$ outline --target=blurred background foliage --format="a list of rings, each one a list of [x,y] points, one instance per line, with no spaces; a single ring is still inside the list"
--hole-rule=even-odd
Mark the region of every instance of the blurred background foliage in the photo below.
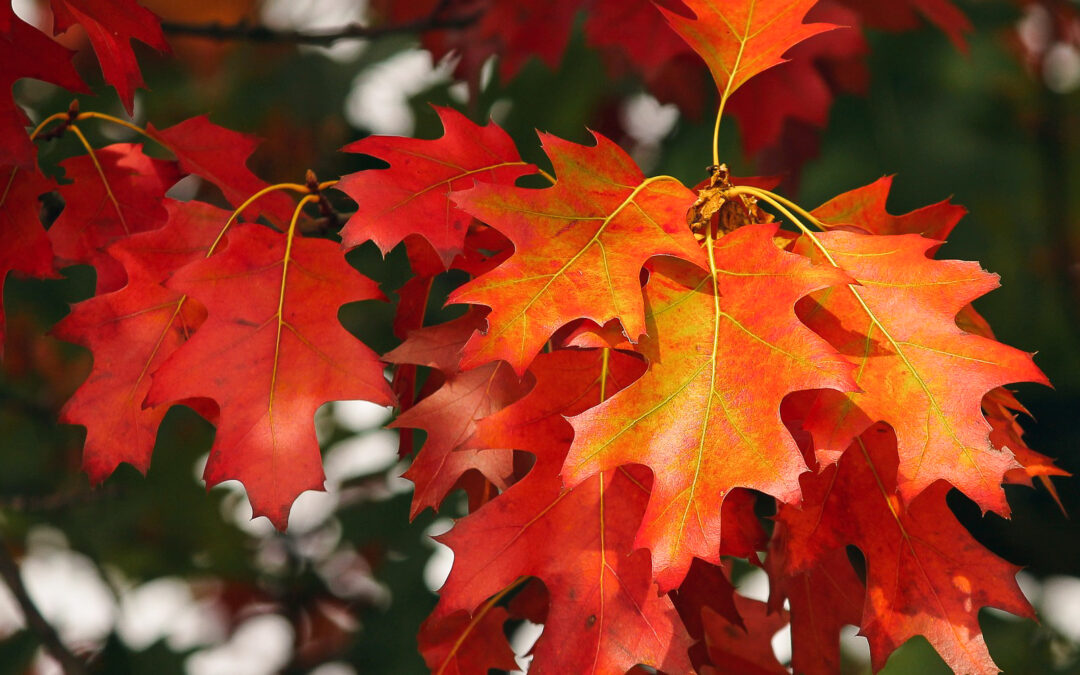
[[[89,352],[48,337],[47,329],[93,290],[92,270],[75,267],[57,281],[8,280],[9,338],[0,384],[0,537],[19,558],[32,595],[65,641],[103,673],[424,673],[414,642],[418,626],[432,606],[447,560],[428,535],[446,529],[455,507],[408,522],[409,483],[401,479],[394,434],[379,430],[390,411],[352,403],[325,407],[317,419],[327,461],[330,493],[302,497],[286,535],[254,520],[238,485],[206,492],[198,479],[214,429],[189,410],[176,407],[165,420],[148,476],[125,467],[94,491],[79,470],[82,429],[56,425],[56,412],[89,370]],[[867,30],[870,81],[866,96],[839,95],[815,156],[785,178],[787,194],[808,207],[887,174],[896,174],[889,211],[899,213],[951,196],[970,210],[944,249],[945,256],[975,260],[1002,276],[1002,287],[977,303],[1004,342],[1032,351],[1056,388],[1018,387],[1036,422],[1025,420],[1030,446],[1080,474],[1080,262],[1080,51],[1065,38],[1032,39],[1042,3],[958,1],[975,26],[966,55],[931,27],[896,34]],[[250,167],[266,181],[298,181],[310,167],[324,180],[374,165],[337,149],[369,133],[441,135],[429,102],[457,106],[479,122],[493,116],[514,137],[526,158],[544,164],[534,128],[585,143],[591,127],[626,145],[649,172],[671,174],[692,185],[703,179],[710,156],[711,114],[687,115],[656,100],[631,76],[611,78],[599,54],[586,46],[579,23],[561,64],[555,71],[532,59],[510,83],[493,78],[468,105],[466,87],[421,49],[415,34],[341,42],[329,49],[175,36],[173,58],[142,49],[139,58],[150,90],[138,94],[135,121],[162,127],[208,112],[215,123],[263,137]],[[1043,488],[1008,487],[1013,520],[986,515],[954,491],[951,506],[980,540],[1005,559],[1026,566],[1022,584],[1044,618],[1041,625],[984,609],[982,619],[992,655],[1010,673],[1080,673],[1080,486],[1072,478],[1055,480],[1067,517]],[[248,21],[278,28],[330,28],[366,18],[365,3],[347,0],[143,0],[166,20],[191,23]],[[24,628],[10,596],[0,596],[0,673],[53,672],[34,634]],[[366,302],[342,311],[343,322],[378,352],[393,347],[389,307]],[[349,259],[391,292],[408,277],[405,255],[362,247]],[[16,86],[16,97],[36,119],[68,107],[69,93],[25,79]],[[886,673],[945,672],[941,660],[918,638],[892,656]],[[737,123],[726,121],[721,155],[738,176],[776,168],[776,162],[742,153]],[[43,167],[80,152],[70,137],[39,146]],[[112,91],[100,87],[81,107],[124,115]],[[869,672],[866,648],[850,637],[849,672]],[[14,3],[22,17],[40,20],[48,9],[31,1]],[[75,62],[89,82],[101,78],[85,48]],[[91,135],[96,146],[130,138],[101,126]],[[175,195],[221,201],[191,182]],[[537,632],[509,627],[521,652]],[[79,34],[62,38],[73,48],[83,47]],[[743,569],[746,590],[760,582]]]

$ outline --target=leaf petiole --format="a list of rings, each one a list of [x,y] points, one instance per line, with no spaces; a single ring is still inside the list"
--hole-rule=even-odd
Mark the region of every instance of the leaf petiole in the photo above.
[[[117,117],[104,113],[92,111],[81,112],[76,116],[76,121],[81,121],[85,119],[98,119],[109,122],[124,127],[141,135],[148,139],[152,140],[162,147],[171,152],[173,151],[159,139],[149,134],[147,130],[143,128]]]
[[[70,119],[69,114],[65,112],[66,113],[55,113],[47,117],[37,125],[30,135],[30,140],[35,140],[48,125],[55,121]]]
[[[123,213],[109,183],[104,171],[92,146],[79,128],[73,123],[67,126],[76,136],[87,152],[93,164],[103,183],[107,196],[115,209],[126,236],[131,234]]]
[[[468,625],[452,646],[439,668],[435,671],[435,675],[442,675],[460,649],[465,640],[482,618],[500,601],[507,595],[521,587],[530,577],[521,576],[508,586],[485,602],[472,616]]]
[[[793,214],[792,210],[798,211],[812,223],[821,229],[825,229],[822,223],[806,210],[794,203],[769,191],[749,186],[736,186],[723,191],[724,196],[736,196],[742,194],[746,194],[764,201],[772,206],[795,225],[814,245],[834,267],[840,267],[829,252],[819,240],[813,231],[806,226],[798,217]]]
[[[274,191],[290,191],[311,196],[311,191],[308,185],[293,183],[280,183],[265,187],[252,195],[235,209],[207,251],[206,257],[210,257],[231,225],[239,216],[245,210],[261,197]],[[319,190],[334,185],[338,181],[328,181],[319,184]],[[307,202],[301,200],[300,207]]]

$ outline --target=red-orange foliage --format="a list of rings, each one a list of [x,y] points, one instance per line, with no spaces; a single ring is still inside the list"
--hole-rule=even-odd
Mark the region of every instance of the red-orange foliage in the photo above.
[[[435,141],[371,136],[344,148],[390,163],[331,182],[274,186],[302,196],[295,208],[278,192],[252,205],[248,198],[268,187],[245,167],[255,141],[199,118],[143,133],[174,154],[174,160],[151,159],[130,142],[92,150],[63,164],[70,183],[58,188],[37,171],[19,112],[5,94],[0,106],[0,272],[49,278],[58,264],[90,263],[98,272],[97,296],[76,305],[55,334],[93,350],[94,370],[63,411],[63,421],[88,427],[83,466],[96,484],[124,461],[146,471],[159,423],[171,403],[190,404],[218,426],[205,481],[241,480],[257,514],[285,529],[292,502],[324,481],[312,417],[325,401],[360,398],[399,408],[396,428],[423,429],[428,436],[406,475],[416,483],[413,516],[464,485],[474,508],[443,539],[457,555],[435,611],[420,631],[420,648],[433,671],[471,673],[512,666],[502,629],[512,615],[546,623],[531,666],[535,672],[623,672],[641,663],[668,672],[784,672],[769,648],[771,633],[791,621],[796,672],[834,672],[840,626],[857,622],[869,640],[875,669],[907,638],[922,634],[958,672],[995,672],[976,619],[983,605],[1031,615],[1012,577],[1017,569],[991,555],[963,530],[944,502],[953,486],[984,508],[1008,514],[1002,484],[1057,473],[1051,462],[1024,446],[1013,413],[1023,410],[1003,384],[1047,381],[1028,354],[998,343],[969,303],[998,284],[976,264],[932,257],[964,211],[946,202],[895,217],[885,211],[889,178],[845,194],[810,212],[767,190],[733,181],[720,166],[697,192],[668,176],[646,177],[626,152],[599,133],[590,147],[540,134],[554,172],[545,188],[522,187],[520,177],[536,173],[498,125],[478,126],[450,109],[437,109],[446,133]],[[433,51],[463,50],[462,72],[475,82],[483,59],[499,53],[502,77],[511,78],[533,52],[556,61],[578,10],[588,11],[585,36],[618,63],[655,82],[696,51],[716,80],[721,111],[735,90],[751,82],[732,103],[757,149],[779,141],[789,116],[823,125],[832,95],[818,70],[822,59],[838,67],[865,49],[857,30],[804,21],[814,0],[460,1],[438,4],[445,13],[481,17],[466,28],[441,28],[423,37]],[[416,277],[402,288],[395,328],[405,343],[381,358],[340,326],[339,307],[383,294],[346,262],[341,244],[299,232],[304,208],[335,187],[357,200],[358,211],[340,232],[346,248],[372,241],[385,252],[404,241]],[[167,49],[156,19],[132,1],[53,0],[57,30],[82,24],[127,109],[141,80],[130,39]],[[64,50],[3,8],[0,12],[1,85],[29,75],[81,90]],[[913,0],[874,12],[857,3],[821,2],[817,16],[904,27],[921,11],[959,43],[969,24],[946,0]],[[471,276],[448,300],[474,306],[454,322],[425,327],[424,312],[435,276],[451,267]],[[774,596],[767,605],[735,595],[721,556],[745,556],[770,574]],[[166,191],[186,173],[215,184],[238,211],[165,200]],[[813,111],[778,108],[761,121],[747,117],[793,81]],[[47,233],[36,217],[38,197],[56,189],[67,205]],[[422,16],[437,3],[379,3],[382,14],[403,21]],[[776,526],[768,541],[753,510],[757,499],[776,504]],[[88,118],[74,109],[46,120],[61,134]],[[849,544],[861,550],[869,569],[863,582],[842,551]],[[643,57],[635,45],[654,40],[660,48]],[[384,361],[396,365],[392,391],[384,376]],[[418,391],[417,367],[435,369]],[[779,70],[786,53],[807,60]],[[781,230],[763,205],[798,233]],[[624,31],[604,32],[597,16]]]

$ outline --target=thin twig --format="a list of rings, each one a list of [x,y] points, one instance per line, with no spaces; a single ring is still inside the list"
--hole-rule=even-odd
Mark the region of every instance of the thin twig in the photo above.
[[[31,598],[22,580],[18,565],[0,535],[0,576],[11,590],[26,619],[28,627],[37,635],[48,652],[58,661],[66,675],[82,675],[87,672],[84,665],[61,641],[55,629],[43,616]]]
[[[340,40],[357,39],[367,39],[396,34],[421,32],[438,29],[458,29],[467,27],[479,19],[481,13],[473,12],[457,16],[444,16],[452,2],[448,0],[442,0],[430,14],[415,20],[399,24],[380,26],[366,26],[355,23],[323,31],[278,30],[244,21],[228,25],[217,22],[193,24],[164,21],[161,25],[165,33],[176,36],[192,36],[221,41],[234,40],[268,43],[283,43],[328,46]]]
[[[60,511],[114,497],[120,494],[120,490],[114,483],[96,489],[78,488],[55,493],[39,495],[15,495],[0,497],[0,510],[8,510],[23,513],[34,513]]]

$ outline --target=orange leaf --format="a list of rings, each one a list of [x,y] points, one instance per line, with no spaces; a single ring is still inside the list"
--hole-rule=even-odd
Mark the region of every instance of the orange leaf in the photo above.
[[[984,508],[1006,515],[1009,509],[1001,486],[1005,473],[1018,465],[1010,452],[993,449],[989,439],[990,428],[979,407],[985,393],[1001,385],[1018,381],[1047,382],[1028,354],[989,339],[959,330],[954,317],[971,301],[998,286],[997,277],[982,270],[976,263],[932,260],[926,255],[942,242],[915,235],[873,236],[834,230],[816,236],[833,260],[859,284],[812,295],[797,307],[801,319],[857,366],[856,381],[862,390],[849,393],[823,392],[805,425],[813,435],[820,462],[829,463],[874,421],[886,421],[895,429],[899,442],[899,487],[905,500],[910,500],[940,478],[948,480]],[[803,238],[795,247],[821,261],[825,255]]]
[[[805,259],[779,250],[773,242],[775,225],[749,225],[719,238],[714,245],[716,275],[708,275],[685,263],[660,260],[646,288],[650,339],[640,345],[652,366],[647,374],[612,399],[571,419],[576,435],[563,472],[568,485],[575,485],[594,473],[631,463],[646,464],[654,473],[653,494],[635,545],[652,551],[654,575],[664,591],[679,586],[695,556],[717,564],[721,545],[721,505],[733,487],[757,489],[789,503],[799,500],[798,475],[806,469],[801,453],[779,418],[780,400],[793,391],[829,387],[851,389],[850,366],[823,341],[796,320],[794,303],[809,292],[848,280],[834,268],[812,265]]]
[[[414,517],[427,506],[437,511],[442,501],[466,471],[478,470],[500,490],[505,490],[513,470],[513,453],[495,449],[465,449],[461,446],[470,438],[478,421],[503,408],[522,396],[529,388],[504,363],[494,363],[450,376],[440,389],[399,416],[389,427],[424,429],[427,433],[427,439],[408,470],[402,475],[416,484],[409,517]]]
[[[509,617],[505,608],[485,604],[473,615],[463,612],[457,612],[441,620],[430,617],[421,624],[417,638],[419,649],[429,669],[436,675],[488,675],[490,669],[515,670],[517,665],[502,626]]]
[[[708,606],[702,610],[706,645],[710,663],[701,668],[702,675],[782,675],[788,672],[777,660],[771,644],[772,637],[788,623],[787,612],[780,610],[770,614],[765,603],[736,594],[734,600],[744,625],[734,624]]]
[[[684,12],[666,5],[660,0],[655,0],[668,23],[706,61],[724,101],[750,78],[784,61],[782,55],[789,49],[807,38],[836,27],[830,24],[803,24],[803,18],[818,0],[681,0],[692,11],[693,17],[687,16]]]
[[[1034,614],[1013,578],[1019,568],[999,559],[974,540],[953,515],[944,499],[950,486],[939,480],[905,506],[898,497],[896,438],[887,425],[877,424],[857,439],[839,461],[819,474],[805,474],[802,481],[805,500],[801,509],[781,505],[777,516],[778,524],[786,529],[785,549],[789,572],[812,569],[838,548],[852,543],[860,549],[867,560],[867,584],[860,631],[869,639],[874,670],[882,668],[889,654],[910,638],[922,634],[955,672],[986,674],[998,672],[986,648],[977,615],[982,607],[993,606],[1030,619]]]
[[[468,368],[497,359],[507,360],[520,375],[558,328],[578,318],[587,318],[601,325],[618,318],[629,340],[636,341],[646,330],[639,272],[649,256],[670,254],[705,266],[704,254],[687,227],[685,217],[696,196],[675,179],[668,177],[645,178],[629,156],[606,137],[594,133],[597,144],[591,148],[540,134],[558,178],[554,186],[540,190],[482,184],[453,196],[458,206],[508,236],[516,250],[505,263],[451,293],[450,302],[491,306],[487,334],[474,336],[466,346],[462,367]]]
[[[829,229],[856,227],[871,234],[885,235],[904,234],[917,234],[933,239],[942,240],[946,239],[960,219],[967,213],[966,209],[947,200],[917,209],[909,213],[898,216],[891,215],[886,210],[886,202],[893,180],[893,176],[884,176],[873,183],[844,193],[814,209],[813,214]]]
[[[536,576],[546,584],[550,599],[544,631],[537,644],[530,672],[621,673],[640,663],[670,672],[688,672],[688,638],[668,597],[659,595],[649,573],[648,553],[631,549],[634,530],[649,494],[637,473],[619,470],[597,476],[573,488],[564,488],[557,474],[572,431],[562,415],[581,411],[641,371],[640,360],[615,352],[605,361],[602,350],[567,350],[539,356],[532,369],[538,384],[528,396],[479,424],[475,442],[527,450],[537,455],[537,463],[523,480],[455,525],[441,540],[455,550],[455,562],[434,613],[436,617],[475,607],[522,576]]]

